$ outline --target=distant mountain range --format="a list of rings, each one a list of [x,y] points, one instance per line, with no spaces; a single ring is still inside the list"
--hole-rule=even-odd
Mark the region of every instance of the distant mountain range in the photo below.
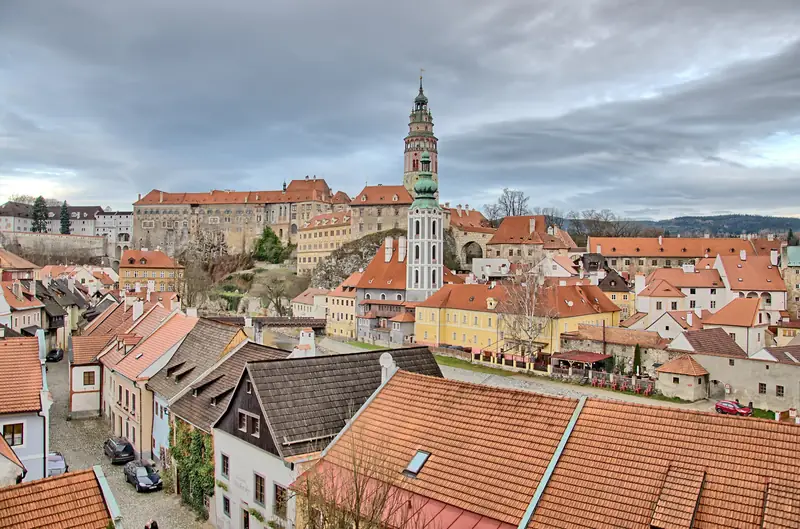
[[[740,215],[696,216],[683,216],[670,219],[654,221],[637,221],[644,226],[665,230],[670,235],[701,236],[707,233],[713,236],[738,236],[744,233],[748,234],[771,233],[778,235],[785,234],[791,228],[796,236],[800,231],[800,218],[756,215]]]

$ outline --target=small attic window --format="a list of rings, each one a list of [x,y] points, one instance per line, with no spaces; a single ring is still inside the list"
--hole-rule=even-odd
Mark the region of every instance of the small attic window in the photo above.
[[[473,297],[472,295],[469,299],[470,302],[473,302],[475,299],[474,295]]]
[[[128,260],[129,264],[134,264],[135,260],[134,258],[129,258]]]
[[[616,252],[616,250],[617,252],[616,247],[612,247],[612,252]]]
[[[403,474],[409,477],[416,477],[422,469],[431,454],[428,452],[419,450],[416,453],[407,466],[404,470]]]
[[[146,264],[146,260],[145,258],[141,258],[140,260],[140,264]]]
[[[366,195],[362,195],[361,200],[362,202],[366,201],[367,198]]]
[[[139,354],[135,356],[135,359],[140,359],[143,355],[143,353],[139,353]]]

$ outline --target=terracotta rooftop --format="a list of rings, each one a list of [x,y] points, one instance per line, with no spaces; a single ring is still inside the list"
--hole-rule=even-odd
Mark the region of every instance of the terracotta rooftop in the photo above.
[[[131,380],[138,380],[147,379],[155,373],[147,373],[149,367],[174,346],[180,343],[198,322],[199,318],[186,316],[181,313],[177,313],[137,345],[120,360],[116,364],[115,371]]]
[[[678,288],[723,288],[724,284],[717,269],[697,269],[693,272],[686,272],[681,268],[659,268],[650,273],[647,277],[646,282],[651,283],[652,281],[661,279]]]
[[[0,414],[20,413],[38,411],[42,409],[40,393],[43,387],[42,370],[39,355],[38,339],[34,337],[8,338],[0,340]]]
[[[0,488],[0,528],[27,529],[47,528],[52,529],[107,529],[111,519],[104,495],[95,473],[92,469],[69,472],[55,477],[36,480],[16,485]]]
[[[409,312],[403,312],[391,318],[388,320],[392,322],[405,323],[415,323],[415,317],[413,313]]]
[[[662,365],[655,370],[659,373],[676,374],[698,377],[708,375],[708,371],[704,368],[689,354],[686,354],[673,359]]]
[[[699,316],[695,310],[673,311],[666,312],[685,330],[699,330],[703,328],[703,322],[712,314],[710,310],[702,309]],[[689,321],[691,318],[691,325],[689,325]],[[690,312],[692,316],[688,316]]]
[[[392,239],[392,246],[393,250],[390,262],[385,263],[386,240],[382,243],[376,254],[365,269],[358,282],[357,287],[363,289],[379,289],[402,290],[406,290],[406,264],[408,256],[407,255],[403,261],[399,261],[398,243],[398,239]]]
[[[341,191],[337,191],[334,195],[332,201],[333,204],[350,204],[351,200],[349,196],[345,192]]]
[[[17,455],[2,435],[0,435],[0,456],[6,459],[15,465],[19,467],[20,471],[24,471],[25,467]]]
[[[751,327],[759,324],[759,311],[761,303],[760,298],[734,298],[719,310],[711,315],[704,321],[704,325],[719,325],[745,327]]]
[[[669,297],[682,298],[687,296],[673,285],[667,281],[662,279],[655,279],[645,287],[642,291],[637,294],[638,297]]]
[[[116,283],[107,273],[101,272],[96,271],[91,274],[105,286],[112,286]]]
[[[636,312],[631,316],[620,323],[620,327],[627,328],[632,326],[639,321],[647,317],[649,315],[644,312]]]
[[[577,331],[572,331],[568,333],[562,333],[562,338],[580,339],[584,340],[601,341],[604,339],[608,343],[633,346],[637,344],[643,347],[662,349],[666,349],[670,340],[663,339],[657,332],[651,331],[637,330],[614,327],[606,327],[584,324],[579,324]]]
[[[568,234],[562,230],[556,229],[556,234],[552,235],[547,234],[546,217],[541,215],[533,216],[517,216],[505,217],[501,222],[497,230],[487,244],[527,244],[540,245],[548,249],[569,249],[576,245]],[[531,231],[531,223],[535,225]]]
[[[322,178],[315,181],[309,180],[313,184],[306,184],[304,180],[292,180],[287,187],[287,191],[246,191],[242,192],[223,190],[213,190],[203,193],[172,193],[153,190],[136,202],[134,206],[202,205],[266,204],[277,203],[316,201],[323,202],[330,202],[332,198],[329,188]]]
[[[358,271],[353,273],[338,286],[328,294],[331,297],[335,297],[356,298],[356,287],[363,273]]]
[[[11,270],[32,270],[39,269],[40,267],[0,247],[0,269]]]
[[[553,256],[553,261],[561,267],[572,275],[577,275],[578,271],[575,266],[572,260],[567,256],[559,255]]]
[[[315,296],[327,295],[329,291],[324,289],[309,287],[299,295],[292,299],[292,303],[296,303],[309,305],[313,305]]]
[[[147,251],[139,250],[125,250],[120,260],[120,268],[144,268],[167,269],[182,269],[183,266],[176,264],[174,260],[161,251],[157,250],[151,250]]]
[[[374,186],[366,186],[351,202],[351,207],[370,206],[378,206],[382,205],[389,206],[409,206],[414,201],[404,186],[400,185],[376,185]]]
[[[106,334],[110,333],[97,330],[102,326],[107,329],[113,322],[109,321],[109,317],[117,321],[117,325],[120,323],[125,311],[125,307],[124,303],[118,302],[110,305],[102,312],[93,319],[83,330],[82,336],[86,336],[91,335],[96,333],[101,335]],[[104,323],[108,321],[110,322],[108,324]]]
[[[728,528],[797,527],[800,521],[796,495],[800,488],[799,427],[789,423],[590,398],[578,400],[428,377],[400,371],[376,394],[325,453],[311,473],[352,472],[354,448],[366,460],[374,457],[391,477],[391,486],[409,495],[415,512],[424,510],[431,527],[447,527],[452,529],[523,527],[531,529],[623,527],[634,528],[722,527]],[[413,478],[403,473],[419,450],[430,455]],[[736,498],[736,508],[730,508],[730,498]],[[564,449],[555,457],[559,441]],[[553,469],[545,481],[545,468]],[[574,428],[567,427],[574,416]]]
[[[94,335],[90,336],[72,336],[72,356],[71,363],[76,364],[87,364],[95,362],[97,357],[114,338],[114,335]]]
[[[747,358],[747,354],[741,348],[728,334],[723,328],[709,328],[708,329],[694,330],[684,332],[682,336],[688,341],[692,351],[696,353],[737,358]]]
[[[786,285],[777,266],[772,265],[769,256],[752,256],[742,261],[739,256],[719,256],[730,286],[731,290],[737,291],[741,290],[754,291],[786,291]]]
[[[352,214],[350,211],[340,211],[342,212],[324,213],[313,217],[303,224],[300,228],[301,231],[308,231],[318,229],[345,227],[350,227]]]
[[[24,310],[38,308],[44,308],[44,304],[38,299],[20,282],[18,286],[20,296],[18,298],[14,293],[14,289],[15,281],[2,281],[0,283],[5,301],[14,310]]]
[[[565,318],[620,311],[621,309],[605,295],[599,287],[594,285],[570,285],[566,286],[558,286],[551,288],[544,288],[539,295],[535,314],[547,314],[554,317]],[[506,311],[502,306],[500,311]]]
[[[480,211],[471,209],[449,208],[450,216],[450,225],[467,232],[494,233],[497,229],[490,226],[488,221]]]
[[[607,257],[615,256],[634,257],[638,256],[660,258],[691,258],[714,257],[718,255],[739,255],[740,250],[745,250],[748,255],[755,255],[757,251],[749,240],[744,240],[740,238],[690,238],[686,237],[674,238],[661,238],[661,245],[658,237],[589,237],[587,244],[588,253],[600,253]]]
[[[493,287],[489,284],[464,284],[460,285],[445,285],[417,306],[424,308],[444,308],[482,312],[498,312],[498,306],[488,309],[488,299],[492,298],[499,303],[506,295],[506,290],[504,286],[500,285]]]

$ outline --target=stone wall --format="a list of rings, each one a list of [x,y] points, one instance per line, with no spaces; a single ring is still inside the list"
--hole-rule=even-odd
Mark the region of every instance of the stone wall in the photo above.
[[[684,351],[675,351],[664,349],[640,347],[641,355],[641,365],[644,372],[651,375],[655,375],[655,369],[654,364],[663,364],[674,358],[686,353]],[[561,351],[585,351],[590,352],[603,353],[603,342],[599,341],[584,339],[578,339],[567,337],[562,337],[562,342]],[[615,365],[623,359],[626,363],[626,370],[632,370],[633,364],[635,345],[619,344],[605,342],[605,354],[610,354],[614,357]]]
[[[92,264],[99,264],[103,257],[108,256],[108,240],[102,236],[66,235],[47,233],[19,232],[0,232],[0,245],[40,266],[57,263]]]

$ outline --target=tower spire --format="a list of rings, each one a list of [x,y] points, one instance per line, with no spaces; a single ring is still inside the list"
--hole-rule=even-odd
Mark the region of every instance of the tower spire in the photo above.
[[[430,159],[430,171],[434,181],[438,181],[437,140],[433,132],[433,119],[428,104],[428,99],[424,92],[423,83],[423,77],[424,69],[420,69],[419,84],[419,91],[414,100],[409,122],[409,132],[405,139],[404,172],[404,185],[411,195],[415,196],[414,185],[419,178],[422,152],[428,151]]]

